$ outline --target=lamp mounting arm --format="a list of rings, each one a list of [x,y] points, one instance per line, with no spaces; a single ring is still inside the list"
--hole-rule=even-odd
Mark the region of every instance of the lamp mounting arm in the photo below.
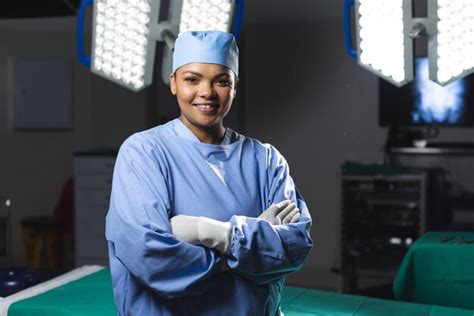
[[[435,19],[431,18],[413,18],[408,24],[407,30],[409,38],[415,39],[423,37],[430,37],[436,34],[436,24]]]
[[[165,42],[169,49],[172,51],[174,50],[174,44],[178,34],[178,30],[179,26],[175,24],[170,23],[166,21],[159,23],[152,27],[150,27],[150,39],[161,42]]]

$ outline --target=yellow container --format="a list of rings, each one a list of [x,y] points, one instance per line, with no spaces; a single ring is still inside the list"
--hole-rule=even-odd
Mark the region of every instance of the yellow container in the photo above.
[[[39,269],[56,269],[60,268],[61,245],[60,240],[60,223],[58,219],[52,216],[42,216],[38,217],[30,217],[25,219],[21,222],[23,229],[23,237],[26,265]]]

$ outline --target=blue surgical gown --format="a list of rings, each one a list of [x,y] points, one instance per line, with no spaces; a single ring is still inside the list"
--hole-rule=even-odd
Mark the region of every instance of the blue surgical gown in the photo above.
[[[289,174],[289,168],[283,156],[272,146],[244,136],[228,128],[221,145],[203,144],[178,118],[163,125],[132,135],[122,144],[115,164],[110,205],[106,220],[106,234],[115,300],[120,315],[279,315],[280,295],[286,275],[299,269],[313,247],[309,233],[311,218],[306,205]],[[172,234],[169,218],[180,214],[207,217],[232,223],[234,227],[234,236],[229,254],[225,256],[213,249],[180,241]],[[296,202],[302,215],[297,223],[273,226],[266,221],[257,218],[268,206],[286,199]]]

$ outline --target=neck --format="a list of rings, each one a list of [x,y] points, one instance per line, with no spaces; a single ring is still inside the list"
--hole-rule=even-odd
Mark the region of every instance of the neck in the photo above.
[[[197,126],[191,123],[182,116],[178,117],[182,123],[203,143],[210,144],[217,144],[215,145],[221,144],[223,138],[225,134],[226,130],[221,121],[221,123],[214,126],[207,127],[203,127]]]

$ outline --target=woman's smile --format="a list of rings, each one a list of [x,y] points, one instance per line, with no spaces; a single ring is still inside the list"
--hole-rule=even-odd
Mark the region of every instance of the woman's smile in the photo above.
[[[201,103],[203,104],[193,104],[193,106],[197,107],[197,108],[201,113],[206,114],[214,114],[217,112],[219,105],[215,104],[205,103]]]

